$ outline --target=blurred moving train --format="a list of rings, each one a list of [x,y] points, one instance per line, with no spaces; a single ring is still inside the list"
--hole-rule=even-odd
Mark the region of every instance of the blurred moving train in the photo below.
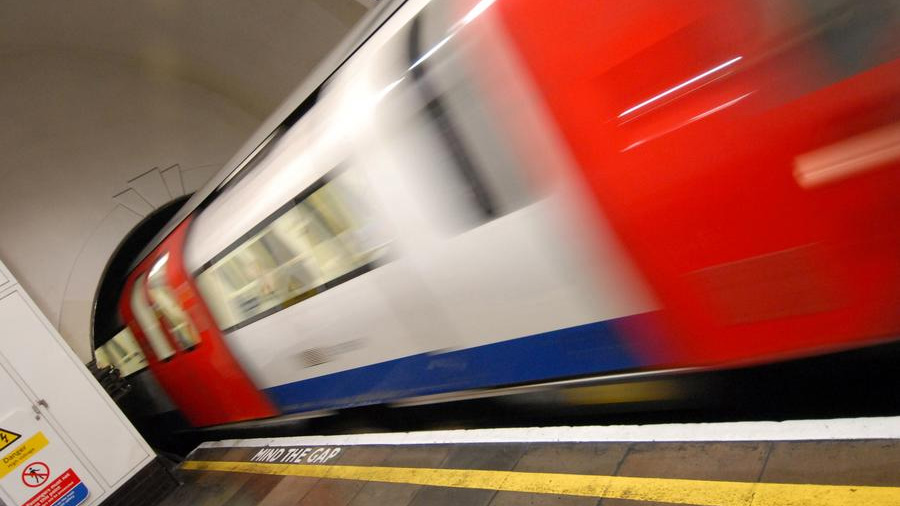
[[[205,426],[297,413],[614,374],[764,363],[885,342],[900,337],[900,6],[889,0],[660,0],[547,2],[532,0],[409,0],[384,2],[372,17],[378,25],[251,154],[136,261],[120,301],[120,310],[159,383],[193,426]]]

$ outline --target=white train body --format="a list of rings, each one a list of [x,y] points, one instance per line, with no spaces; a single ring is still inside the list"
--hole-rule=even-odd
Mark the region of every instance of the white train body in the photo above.
[[[520,119],[518,135],[543,142],[522,153],[499,124],[490,129],[491,137],[466,139],[497,202],[499,217],[483,218],[457,177],[453,161],[425,110],[426,104],[403,52],[409,23],[417,8],[411,6],[397,14],[324,86],[314,106],[274,143],[249,174],[220,194],[193,222],[184,251],[187,269],[194,273],[230,249],[317,180],[337,171],[364,189],[370,224],[385,252],[374,269],[306,300],[245,325],[230,325],[234,318],[218,317],[230,348],[260,388],[267,389],[412,356],[472,348],[649,311],[656,308],[619,245],[598,216],[586,211],[590,206],[561,145],[511,55],[496,58],[504,63],[483,79],[512,83],[507,104],[485,104],[475,82],[467,81],[459,53],[447,58],[437,48],[428,59],[428,79],[438,85],[454,121],[464,126],[502,123],[505,116]],[[208,302],[222,299],[208,295],[222,289],[200,274],[197,281]],[[505,52],[500,35],[493,33],[489,45],[499,53]],[[465,367],[452,361],[435,360],[434,367]],[[234,309],[211,304],[214,315]],[[462,128],[470,136],[480,132]]]

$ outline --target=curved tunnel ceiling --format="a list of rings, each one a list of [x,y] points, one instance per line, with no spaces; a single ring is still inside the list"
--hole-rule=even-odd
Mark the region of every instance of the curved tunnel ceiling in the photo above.
[[[342,39],[368,9],[371,0],[269,0],[260,3],[231,0],[98,0],[90,2],[25,1],[0,0],[0,108],[5,112],[0,127],[0,257],[84,362],[91,358],[91,307],[105,264],[127,233],[144,217],[170,200],[201,187],[240,147],[262,122]],[[178,189],[168,188],[172,174],[177,174]]]
[[[75,2],[33,0],[25,2],[3,2],[0,20],[0,58],[60,51],[127,60],[140,67],[148,76],[165,75],[194,83],[230,98],[250,113],[262,117],[269,113],[335,44],[366,10],[366,0],[274,0],[263,2],[208,0],[151,0]]]

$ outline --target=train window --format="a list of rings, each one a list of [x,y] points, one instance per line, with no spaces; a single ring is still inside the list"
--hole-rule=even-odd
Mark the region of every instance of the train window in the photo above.
[[[387,235],[378,225],[369,206],[368,188],[361,176],[351,171],[345,171],[332,178],[327,176],[313,185],[290,205],[281,208],[261,229],[231,248],[227,254],[197,276],[199,287],[220,327],[229,330],[243,326],[319,293],[368,270],[387,248]]]
[[[154,354],[158,360],[164,360],[172,356],[175,352],[160,327],[154,312],[146,298],[144,276],[139,276],[136,281],[131,296],[131,305],[133,313],[151,348]]]
[[[102,368],[111,365],[118,369],[123,378],[146,368],[147,366],[147,360],[129,328],[126,327],[106,343],[95,351],[96,358],[98,367]]]
[[[843,79],[875,66],[892,60],[900,56],[900,45],[896,36],[895,29],[900,18],[900,4],[890,0],[871,0],[863,2],[848,0],[800,0],[799,4],[807,10],[816,29],[815,39],[825,51],[835,79]]]
[[[187,314],[178,303],[176,296],[167,281],[165,273],[169,255],[165,253],[153,266],[148,275],[148,289],[150,302],[160,321],[181,349],[186,350],[191,349],[199,343],[199,334]]]
[[[764,37],[776,49],[769,57],[783,59],[790,68],[799,73],[797,78],[778,84],[787,95],[786,99],[813,91],[851,77],[856,74],[892,61],[900,56],[900,39],[896,35],[896,27],[900,21],[900,4],[895,0],[794,0],[788,1],[768,0],[760,3],[765,9]],[[815,72],[806,71],[805,63],[815,65]]]

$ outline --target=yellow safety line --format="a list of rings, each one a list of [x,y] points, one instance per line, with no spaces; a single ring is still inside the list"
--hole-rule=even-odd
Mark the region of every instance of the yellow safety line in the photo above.
[[[900,505],[900,487],[759,483],[701,480],[502,471],[338,465],[306,465],[240,462],[185,461],[180,468],[188,470],[233,472],[423,485],[430,486],[623,499],[707,506],[850,506]]]

